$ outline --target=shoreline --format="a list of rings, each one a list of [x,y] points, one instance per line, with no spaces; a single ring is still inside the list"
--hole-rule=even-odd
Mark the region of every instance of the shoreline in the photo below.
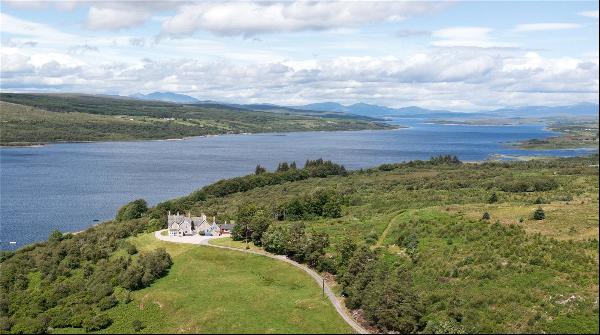
[[[256,132],[210,134],[205,135],[189,136],[178,138],[143,139],[133,139],[129,140],[125,139],[111,140],[96,140],[67,141],[45,142],[11,142],[7,144],[0,144],[0,149],[5,148],[38,148],[60,144],[78,144],[101,143],[113,143],[124,142],[128,143],[137,142],[149,142],[178,141],[182,141],[197,138],[205,138],[223,136],[257,135],[268,134],[282,134],[297,133],[336,132],[350,132],[373,131],[391,131],[411,128],[409,126],[399,125],[389,125],[392,127],[385,129],[366,129],[330,130],[301,130],[281,132]]]

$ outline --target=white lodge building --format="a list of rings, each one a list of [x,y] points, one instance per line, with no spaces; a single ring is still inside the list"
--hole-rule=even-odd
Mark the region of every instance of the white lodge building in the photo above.
[[[210,225],[207,220],[206,215],[203,214],[199,217],[191,217],[190,212],[186,216],[178,214],[172,215],[169,210],[168,217],[168,230],[169,236],[180,236],[195,235],[211,226]]]
[[[213,218],[212,223],[209,223],[205,214],[203,214],[199,217],[192,217],[190,213],[186,215],[181,215],[179,212],[173,216],[169,210],[168,215],[168,236],[184,236],[197,235],[218,236],[222,234],[221,226],[225,227],[227,228],[223,231],[228,234],[234,225],[230,224],[217,225],[215,216]]]

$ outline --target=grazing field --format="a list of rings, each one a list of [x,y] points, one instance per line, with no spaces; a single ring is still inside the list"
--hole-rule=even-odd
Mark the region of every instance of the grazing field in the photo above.
[[[136,140],[179,138],[209,135],[243,133],[341,130],[388,129],[394,128],[387,124],[357,119],[310,116],[298,114],[286,114],[244,110],[224,105],[199,106],[86,95],[26,94],[1,93],[0,98],[0,145],[23,145],[53,142]]]

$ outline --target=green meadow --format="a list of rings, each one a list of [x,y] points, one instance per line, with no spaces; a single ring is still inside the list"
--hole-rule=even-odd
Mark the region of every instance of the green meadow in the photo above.
[[[139,333],[348,333],[352,330],[339,316],[327,298],[322,297],[320,287],[304,272],[288,264],[265,257],[203,246],[169,243],[156,240],[153,234],[143,234],[130,240],[141,251],[164,247],[172,257],[174,263],[168,274],[149,287],[133,293],[132,301],[109,310],[107,314],[113,320],[112,324],[100,333],[133,333],[135,321],[140,321],[144,328]],[[66,332],[74,329],[62,329],[55,332]]]

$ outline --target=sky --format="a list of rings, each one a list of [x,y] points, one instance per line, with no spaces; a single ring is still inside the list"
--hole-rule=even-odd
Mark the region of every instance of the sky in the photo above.
[[[4,92],[71,92],[127,95],[140,92],[167,91],[190,95],[199,99],[238,103],[270,103],[292,105],[331,101],[347,104],[362,102],[396,107],[411,106],[467,111],[531,105],[566,105],[587,102],[598,103],[599,82],[598,1],[442,1],[108,1],[0,1],[1,62],[0,88]]]

